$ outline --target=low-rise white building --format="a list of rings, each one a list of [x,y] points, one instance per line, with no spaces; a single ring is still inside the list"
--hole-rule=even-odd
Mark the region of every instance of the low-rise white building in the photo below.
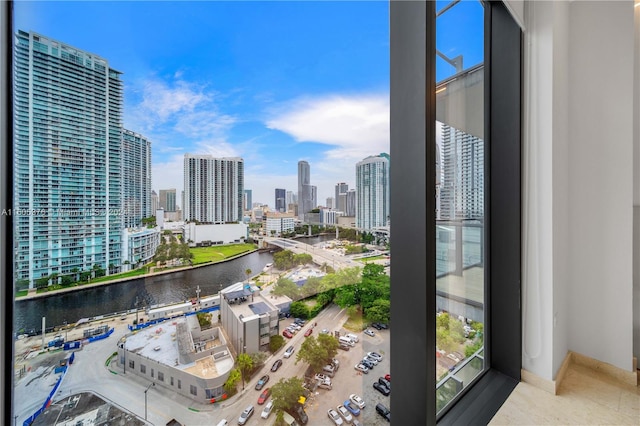
[[[123,230],[122,247],[122,261],[123,259],[122,271],[125,272],[138,266],[136,265],[147,263],[153,258],[160,243],[160,227],[152,228],[127,228]]]
[[[195,314],[184,317],[165,321],[125,336],[124,341],[118,344],[117,354],[119,368],[125,374],[133,374],[143,377],[156,384],[200,403],[205,403],[220,399],[225,392],[223,387],[234,365],[234,360],[223,333],[219,327],[213,327],[203,331]]]
[[[263,223],[264,235],[269,236],[280,236],[280,234],[294,231],[296,218],[293,213],[268,212],[263,217]]]
[[[279,334],[279,309],[265,297],[261,295],[260,289],[252,283],[239,282],[226,288],[221,291],[220,310],[221,321],[224,329],[229,339],[229,344],[235,348],[237,353],[255,353],[268,350],[271,336]]]
[[[223,224],[197,224],[193,222],[189,222],[182,225],[184,240],[188,242],[189,246],[204,246],[224,244],[239,243],[244,242],[248,236],[248,225],[245,223]]]

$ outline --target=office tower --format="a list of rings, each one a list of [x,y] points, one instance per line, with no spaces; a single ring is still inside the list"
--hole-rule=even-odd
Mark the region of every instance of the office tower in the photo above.
[[[123,129],[122,157],[123,169],[123,210],[124,226],[128,228],[140,226],[143,218],[152,216],[151,201],[151,143],[146,137],[129,130]]]
[[[110,68],[106,59],[32,32],[19,31],[15,34],[14,67],[14,179],[15,269],[16,279],[31,287],[62,282],[77,271],[89,271],[96,265],[107,273],[116,271],[121,262],[122,214],[122,127],[123,85],[120,72]]]
[[[154,216],[159,207],[159,201],[157,193],[153,189],[151,192],[151,216]]]
[[[277,188],[276,190],[275,188],[275,210],[279,212],[285,212],[286,210],[286,190]]]
[[[244,210],[247,211],[251,210],[253,206],[252,203],[252,190],[250,189],[246,189],[245,191],[244,189],[243,200],[244,200],[243,207]]]
[[[484,145],[482,139],[472,135],[443,124],[442,129],[441,149],[442,161],[442,181],[440,187],[440,195],[439,206],[441,219],[475,219],[484,217]]]
[[[185,154],[184,161],[184,181],[185,203],[183,207],[183,216],[185,221],[197,221],[203,223],[215,223],[220,224],[241,221],[243,216],[244,172],[244,164],[242,158],[215,158],[209,155],[197,155]]]
[[[311,185],[310,191],[311,195],[310,200],[310,210],[315,209],[316,209],[318,205],[317,200],[317,188],[315,185]]]
[[[356,168],[356,191],[357,195],[356,218],[356,228],[364,230],[372,230],[373,228],[386,226],[388,225],[390,208],[389,199],[389,195],[390,157],[384,153],[377,156],[370,156],[357,163]]]
[[[307,161],[298,161],[298,216],[300,220],[304,220],[304,214],[312,209],[311,189],[310,180],[310,167]]]
[[[335,199],[332,197],[328,197],[326,200],[326,207],[330,209],[335,209]]]
[[[159,206],[165,210],[165,212],[176,212],[176,189],[167,189],[165,190],[160,190],[159,197]]]
[[[292,204],[297,204],[297,196],[295,192],[291,191],[287,191],[286,194],[286,205],[288,206]]]
[[[345,197],[346,201],[345,202],[346,204],[345,215],[351,217],[355,217],[356,215],[356,208],[357,202],[356,191],[355,189],[351,189],[346,193]]]
[[[348,190],[348,184],[343,182],[336,184],[335,189],[335,204],[334,208],[339,211],[346,212],[346,194]],[[341,197],[342,194],[345,194],[345,196]]]

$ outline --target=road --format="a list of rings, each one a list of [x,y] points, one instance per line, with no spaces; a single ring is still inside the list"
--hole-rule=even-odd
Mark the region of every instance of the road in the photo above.
[[[265,237],[265,242],[279,246],[296,254],[310,254],[316,264],[321,265],[325,263],[330,266],[335,270],[341,269],[347,267],[352,267],[357,266],[362,267],[363,263],[351,259],[329,250],[326,250],[316,246],[307,244],[301,241],[278,238]],[[317,243],[321,245],[325,243]]]

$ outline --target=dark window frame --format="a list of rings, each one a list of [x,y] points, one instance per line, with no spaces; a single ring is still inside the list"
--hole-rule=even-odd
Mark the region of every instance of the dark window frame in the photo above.
[[[440,417],[436,418],[435,393],[435,312],[435,285],[435,209],[429,200],[435,200],[435,1],[410,2],[390,1],[391,84],[391,153],[395,166],[391,168],[391,185],[394,249],[392,260],[393,283],[413,283],[409,286],[392,285],[391,304],[394,331],[390,351],[403,356],[391,356],[391,369],[396,381],[409,384],[395,390],[391,403],[395,421],[401,424],[481,424],[489,421],[520,380],[521,356],[521,326],[520,303],[521,273],[521,97],[522,32],[501,1],[485,1],[485,207],[486,264],[485,269],[485,351],[486,369],[475,383],[465,389]]]

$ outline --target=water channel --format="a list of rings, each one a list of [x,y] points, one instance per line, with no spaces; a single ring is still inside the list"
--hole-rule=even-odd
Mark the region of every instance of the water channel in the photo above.
[[[46,316],[46,327],[76,322],[80,319],[134,309],[137,297],[140,308],[154,304],[178,302],[196,297],[196,287],[200,287],[202,296],[211,295],[228,286],[246,278],[246,270],[250,268],[254,275],[261,272],[266,264],[274,261],[271,253],[254,253],[229,261],[169,274],[139,279],[40,298],[15,302],[14,308],[14,330],[19,334],[33,330],[42,330],[42,317]],[[330,238],[328,235],[300,240],[309,244],[313,244]]]

